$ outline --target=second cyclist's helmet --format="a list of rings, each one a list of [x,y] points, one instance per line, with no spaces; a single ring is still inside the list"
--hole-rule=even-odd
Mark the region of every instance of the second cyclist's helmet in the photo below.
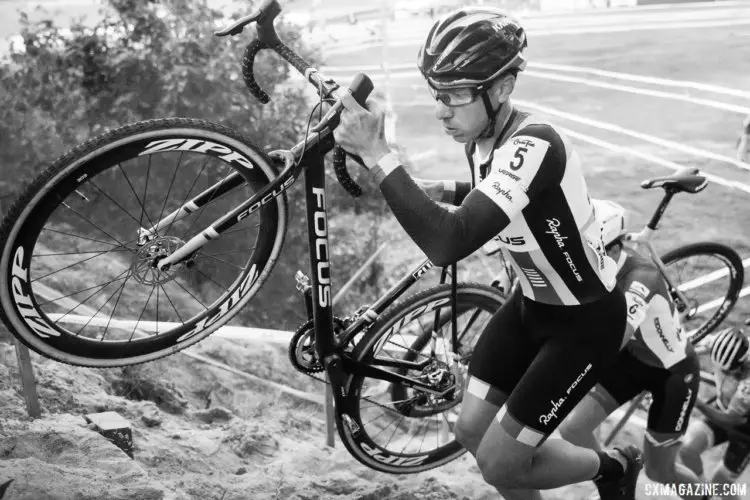
[[[730,328],[719,333],[712,343],[710,356],[714,365],[724,370],[733,370],[740,367],[748,358],[750,354],[750,342],[741,330]]]
[[[478,87],[491,82],[509,71],[521,71],[526,67],[526,61],[523,52],[527,45],[526,34],[520,23],[503,10],[490,7],[467,7],[448,13],[434,24],[418,54],[418,67],[430,85],[439,90],[463,87]]]

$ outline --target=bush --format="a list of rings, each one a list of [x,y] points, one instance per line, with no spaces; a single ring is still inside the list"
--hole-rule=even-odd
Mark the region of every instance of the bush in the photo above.
[[[0,185],[0,198],[19,189],[67,149],[87,139],[128,123],[159,117],[195,117],[213,121],[236,128],[265,150],[289,147],[303,136],[310,107],[305,97],[305,87],[286,85],[296,71],[270,50],[262,52],[255,61],[259,84],[273,97],[267,105],[258,104],[244,86],[241,75],[241,54],[252,36],[217,38],[212,33],[229,19],[249,14],[251,5],[236,13],[219,12],[200,0],[110,0],[101,20],[89,26],[78,23],[69,30],[58,28],[52,18],[33,23],[22,14],[22,40],[0,64],[0,175],[1,179],[14,179],[14,185]],[[283,254],[269,282],[242,315],[249,325],[290,329],[295,328],[304,317],[300,299],[292,293],[296,268],[309,269],[301,182],[289,191],[292,216]],[[379,196],[352,203],[341,188],[331,183],[329,219],[333,228],[340,213],[347,214],[348,225],[355,226],[351,213],[363,222],[352,240],[349,230],[336,231],[332,243],[332,262],[339,286],[374,250],[379,220],[386,207]],[[281,39],[313,65],[318,58],[314,50],[301,44],[299,29],[280,20],[275,23]],[[371,286],[378,283],[377,273],[367,279]],[[355,298],[367,292],[361,288],[353,292]],[[336,245],[340,237],[347,245]]]

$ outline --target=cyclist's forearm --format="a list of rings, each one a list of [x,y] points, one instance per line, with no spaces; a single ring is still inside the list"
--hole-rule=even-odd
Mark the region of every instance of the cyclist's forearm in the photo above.
[[[735,426],[744,423],[746,419],[742,416],[731,414],[727,414],[716,409],[700,401],[698,401],[695,406],[711,420],[720,425],[731,426]]]
[[[398,167],[383,178],[380,187],[385,199],[402,227],[435,265],[442,266],[455,262],[471,254],[487,241],[506,227],[509,221],[504,212],[481,193],[468,197],[465,203],[456,210],[452,211],[432,200],[415,182],[402,167]]]
[[[433,201],[455,205],[459,205],[471,189],[470,183],[466,182],[461,182],[453,180],[429,180],[413,177],[414,182],[423,189]]]

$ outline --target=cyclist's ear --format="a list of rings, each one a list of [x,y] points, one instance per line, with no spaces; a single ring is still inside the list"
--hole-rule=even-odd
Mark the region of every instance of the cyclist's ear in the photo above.
[[[515,76],[508,74],[495,81],[492,85],[490,92],[494,95],[498,102],[506,102],[515,88]]]

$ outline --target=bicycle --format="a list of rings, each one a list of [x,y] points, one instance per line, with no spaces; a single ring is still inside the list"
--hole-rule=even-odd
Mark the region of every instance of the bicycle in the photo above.
[[[441,284],[396,303],[398,298],[434,265],[426,259],[372,305],[359,308],[351,317],[333,317],[324,156],[334,148],[332,131],[338,121],[341,92],[350,91],[363,103],[373,86],[365,75],[359,75],[348,90],[322,75],[280,41],[272,24],[282,9],[276,0],[266,0],[255,13],[240,19],[215,35],[237,35],[250,23],[257,23],[258,37],[247,46],[242,63],[245,86],[263,103],[270,99],[253,78],[253,59],[262,48],[276,51],[319,90],[321,115],[323,101],[333,105],[298,144],[271,157],[232,129],[201,120],[173,118],[131,124],[92,139],[61,156],[23,190],[0,226],[0,317],[20,343],[47,357],[77,366],[114,367],[147,362],[173,354],[206,338],[239,312],[267,280],[282,248],[288,216],[286,191],[304,171],[311,278],[298,273],[296,286],[303,294],[309,320],[294,332],[288,354],[294,367],[311,376],[326,371],[333,390],[337,430],[345,446],[357,460],[376,470],[394,473],[418,472],[445,464],[466,452],[451,435],[452,417],[461,399],[470,353],[483,324],[505,300],[492,286],[457,282],[456,267],[451,265],[451,283],[445,283],[447,269],[443,270]],[[354,196],[362,193],[347,173],[343,149],[334,149],[334,169],[340,183]],[[104,278],[89,284],[79,271],[98,262]],[[167,176],[150,176],[160,159],[165,161]],[[412,337],[426,337],[418,348],[409,348]]]
[[[663,215],[674,195],[681,192],[695,194],[706,188],[708,180],[700,174],[699,169],[687,167],[669,176],[647,179],[640,184],[643,189],[663,188],[665,193],[648,222],[640,232],[628,232],[621,239],[645,250],[645,254],[657,266],[668,286],[669,293],[678,313],[687,336],[695,345],[716,329],[731,311],[739,297],[744,281],[744,269],[742,260],[735,250],[724,244],[713,242],[701,242],[691,243],[671,250],[660,257],[652,243],[653,236]],[[503,256],[501,270],[491,285],[506,291],[518,285],[518,276],[515,270]],[[497,237],[484,246],[485,255],[495,255],[500,249]],[[722,287],[717,291],[717,286],[701,287],[720,280],[728,276],[726,290]],[[688,267],[698,275],[684,276],[683,271]]]

